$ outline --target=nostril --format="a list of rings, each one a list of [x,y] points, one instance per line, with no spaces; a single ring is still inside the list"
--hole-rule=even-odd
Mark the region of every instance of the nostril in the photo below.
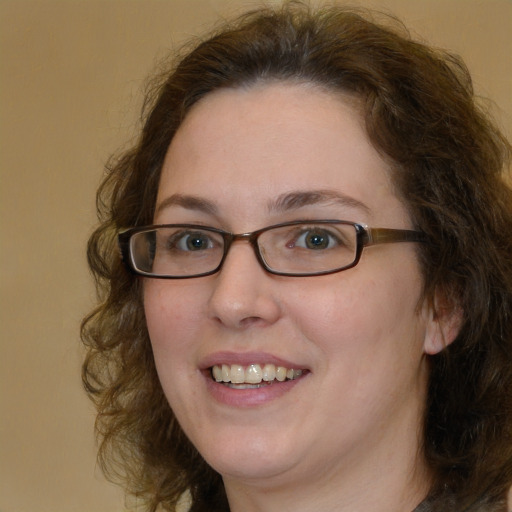
[[[263,322],[263,319],[259,317],[255,316],[251,316],[243,319],[240,322],[240,326],[243,327],[249,327],[258,323]]]
[[[224,310],[224,313],[215,315],[215,321],[219,323],[225,325],[229,325],[231,322],[231,326],[241,329],[249,328],[255,326],[259,324],[263,325],[268,322],[263,318],[255,315],[245,317],[241,315],[237,317],[233,315],[233,311],[229,317]],[[236,325],[233,324],[236,323]]]
[[[281,316],[281,308],[279,302],[275,296],[273,288],[263,285],[260,278],[249,279],[242,284],[229,282],[224,275],[224,282],[220,279],[211,294],[208,306],[211,318],[224,326],[239,329],[244,329],[272,324]]]

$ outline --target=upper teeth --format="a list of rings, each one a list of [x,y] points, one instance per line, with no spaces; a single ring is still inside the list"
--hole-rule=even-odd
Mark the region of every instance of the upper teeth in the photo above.
[[[268,382],[275,380],[282,382],[287,379],[292,380],[302,375],[302,370],[290,369],[272,364],[259,365],[261,364],[252,364],[246,367],[236,364],[229,365],[223,364],[212,366],[212,372],[213,378],[218,382],[241,384],[245,383],[252,384],[257,384],[263,381]]]

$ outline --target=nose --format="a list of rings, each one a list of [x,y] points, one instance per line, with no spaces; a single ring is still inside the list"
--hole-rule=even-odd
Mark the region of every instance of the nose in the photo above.
[[[269,325],[276,322],[280,318],[281,308],[277,295],[279,278],[268,273],[262,268],[256,257],[253,247],[245,240],[239,240],[232,244],[220,271],[213,276],[214,283],[208,306],[211,316],[226,327],[241,329],[254,325]]]

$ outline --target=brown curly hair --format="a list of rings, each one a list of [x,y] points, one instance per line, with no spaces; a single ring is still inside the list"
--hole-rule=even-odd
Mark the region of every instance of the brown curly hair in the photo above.
[[[88,260],[97,282],[100,304],[84,319],[81,336],[88,349],[83,368],[83,382],[98,409],[101,466],[110,478],[123,480],[129,491],[146,504],[149,511],[174,509],[183,492],[190,491],[192,511],[229,511],[221,476],[208,466],[183,433],[164,396],[156,372],[142,305],[140,279],[130,274],[120,260],[115,242],[119,229],[152,223],[161,168],[168,146],[191,106],[210,92],[220,88],[245,86],[267,80],[304,81],[358,96],[362,103],[367,133],[375,148],[392,164],[394,185],[409,210],[416,227],[426,233],[429,241],[419,247],[426,297],[433,302],[435,290],[443,290],[451,307],[463,311],[463,325],[455,342],[431,359],[430,383],[424,426],[424,454],[436,480],[420,511],[504,511],[506,494],[512,482],[512,193],[504,178],[510,163],[511,147],[476,101],[467,69],[458,58],[414,41],[396,20],[376,21],[375,14],[336,7],[314,10],[299,2],[287,2],[283,7],[256,10],[228,24],[186,52],[164,75],[147,98],[141,136],[135,147],[113,162],[99,190],[97,202],[100,224],[89,240]]]

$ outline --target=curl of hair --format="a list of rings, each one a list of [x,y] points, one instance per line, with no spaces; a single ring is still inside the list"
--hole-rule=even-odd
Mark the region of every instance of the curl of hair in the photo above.
[[[424,424],[424,452],[436,481],[421,511],[502,511],[512,478],[512,193],[504,178],[510,163],[511,147],[477,103],[466,67],[455,57],[413,41],[397,20],[375,21],[369,13],[334,7],[314,11],[299,2],[288,2],[279,9],[261,9],[243,16],[199,43],[173,66],[149,98],[141,137],[134,148],[112,164],[97,195],[100,224],[89,240],[88,258],[98,286],[100,304],[82,323],[82,338],[89,350],[83,366],[83,382],[98,409],[97,428],[100,439],[100,462],[108,477],[124,481],[128,490],[148,505],[146,510],[174,510],[182,493],[190,492],[192,512],[229,510],[220,476],[208,466],[183,433],[164,396],[157,377],[143,311],[140,280],[127,272],[118,255],[115,236],[119,229],[152,223],[161,166],[170,142],[190,108],[205,95],[220,88],[241,87],[272,80],[312,83],[335,92],[349,93],[360,99],[368,135],[375,148],[392,164],[394,184],[417,227],[426,233],[430,241],[419,248],[425,283],[425,296],[434,305],[436,293],[442,292],[447,307],[462,312],[462,327],[457,339],[431,361],[430,385]]]

